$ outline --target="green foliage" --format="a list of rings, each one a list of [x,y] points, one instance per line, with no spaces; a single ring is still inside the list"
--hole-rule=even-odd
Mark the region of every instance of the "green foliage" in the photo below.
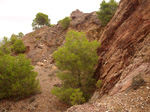
[[[143,78],[141,77],[143,76],[138,75],[134,77],[133,77],[132,81],[132,85],[131,85],[134,90],[135,90],[140,87],[144,85],[145,82]]]
[[[103,26],[107,25],[107,23],[111,20],[115,13],[118,6],[118,3],[114,0],[110,0],[107,4],[105,0],[103,0],[101,4],[100,5],[99,11],[97,13],[99,19],[100,19],[102,27]]]
[[[74,89],[72,88],[65,88],[61,87],[63,88],[55,87],[51,90],[51,93],[63,101],[69,104],[70,104],[71,100],[70,97],[74,91]]]
[[[0,56],[4,55],[5,54],[10,54],[11,52],[11,50],[9,46],[10,46],[10,42],[9,42],[7,37],[4,37],[1,43],[0,44]]]
[[[12,49],[13,51],[14,49],[15,53],[21,53],[25,52],[25,47],[21,39],[20,41],[20,37],[21,38],[25,35],[21,32],[19,33],[17,34],[19,35],[12,34],[9,42],[7,37],[4,37],[2,42],[0,44],[0,56],[6,54],[10,54]]]
[[[73,105],[77,105],[80,104],[85,103],[85,98],[83,97],[83,93],[84,92],[80,91],[80,89],[74,89],[74,91],[70,97],[71,101],[72,106]]]
[[[61,24],[61,25],[65,31],[67,29],[71,20],[69,17],[66,17],[58,22],[62,23]]]
[[[69,104],[70,105],[77,105],[85,102],[85,98],[83,96],[83,92],[79,90],[81,89],[66,88],[62,87],[63,88],[55,87],[51,90],[51,93],[56,96],[63,101]]]
[[[17,39],[18,41],[18,35],[12,34],[10,40],[11,44],[14,44]]]
[[[16,40],[14,44],[13,43],[12,48],[15,52],[16,53],[24,53],[26,49],[26,48],[23,43],[22,40],[18,39],[19,40]]]
[[[40,89],[38,80],[36,80],[37,73],[32,70],[34,69],[30,64],[30,60],[25,57],[24,55],[20,55],[16,57],[13,57],[9,55],[3,55],[5,56],[0,56],[0,89],[0,99],[12,97],[15,98],[22,98],[30,95],[35,93],[39,91],[39,89]]]
[[[49,19],[47,14],[41,13],[37,13],[36,18],[34,19],[32,24],[33,30],[35,30],[41,27],[46,26],[50,26],[50,19]]]
[[[20,40],[23,36],[24,38],[24,34],[21,32],[18,33],[18,37]]]
[[[66,36],[66,42],[64,46],[64,47],[58,49],[58,51],[54,52],[53,56],[55,60],[56,64],[56,66],[62,71],[57,75],[62,81],[62,88],[71,88],[75,89],[79,88],[83,93],[83,97],[87,100],[89,99],[92,92],[94,88],[95,84],[95,80],[93,79],[94,71],[94,67],[97,63],[98,59],[97,52],[97,47],[101,45],[96,41],[90,42],[86,39],[85,33],[81,32],[69,31]],[[59,92],[61,92],[61,87],[60,90]],[[68,94],[67,97],[70,97]],[[76,103],[74,100],[74,104]]]
[[[102,80],[98,80],[96,83],[96,87],[101,88],[102,84]]]
[[[14,44],[16,40],[20,39],[25,36],[24,35],[22,32],[19,32],[18,35],[14,34],[11,35],[10,40],[11,44]]]

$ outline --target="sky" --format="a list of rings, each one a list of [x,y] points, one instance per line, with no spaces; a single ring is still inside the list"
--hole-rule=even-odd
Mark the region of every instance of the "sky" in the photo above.
[[[9,38],[12,34],[19,34],[17,33],[22,32],[25,34],[32,32],[32,27],[31,25],[33,20],[38,12],[40,12],[48,15],[49,19],[51,20],[51,24],[57,24],[57,22],[67,16],[70,16],[71,12],[76,10],[77,9],[85,13],[90,13],[94,11],[98,11],[102,0],[0,0],[0,40],[5,36]],[[118,2],[121,0],[115,0]],[[106,0],[107,2],[110,0]]]

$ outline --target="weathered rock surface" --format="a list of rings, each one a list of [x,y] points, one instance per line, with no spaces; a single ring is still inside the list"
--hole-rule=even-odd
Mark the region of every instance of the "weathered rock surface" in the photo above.
[[[96,75],[100,77],[103,81],[103,86],[101,90],[102,94],[110,93],[111,94],[115,94],[116,92],[120,92],[124,90],[130,86],[131,84],[132,77],[141,74],[149,69],[150,65],[150,60],[148,61],[144,61],[146,60],[142,57],[144,56],[148,58],[149,60],[149,52],[147,51],[150,47],[150,12],[149,14],[150,8],[150,1],[148,0],[122,0],[120,3],[119,7],[115,15],[108,25],[107,25],[105,30],[100,39],[99,42],[101,42],[101,47],[99,50],[99,64],[96,71]]]
[[[49,55],[56,50],[58,46],[62,45],[62,44],[64,40],[64,36],[66,32],[65,33],[60,25],[56,25],[52,27],[44,27],[37,30],[28,34],[24,37],[22,39],[24,43],[27,48],[27,52],[26,53],[27,57],[31,59],[33,63],[36,63],[40,61],[44,60],[48,58],[49,60]]]
[[[127,112],[125,111],[134,112],[139,112],[143,111],[145,112],[150,111],[149,96],[150,90],[145,88],[149,88],[150,84],[150,12],[150,0],[121,0],[118,8],[115,15],[109,23],[105,28],[99,40],[101,44],[101,48],[98,49],[99,61],[95,73],[95,78],[103,80],[103,84],[101,89],[96,91],[94,95],[91,100],[91,103],[78,106],[74,106],[70,108],[67,112],[82,112],[86,111],[95,112],[104,112],[108,111],[113,112]],[[131,89],[132,78],[138,75],[141,75],[147,83],[139,89],[135,91]],[[104,108],[104,110],[100,109]]]
[[[81,12],[78,10],[74,11],[73,11],[70,16],[70,17],[72,20],[70,23],[69,30],[73,30],[78,31],[86,32],[86,33],[88,40],[92,41],[93,40],[99,39],[99,38],[101,35],[103,31],[103,29],[104,28],[100,27],[100,22],[98,18],[97,19],[97,15],[96,12],[89,13],[85,13]]]
[[[84,13],[78,10],[77,10],[73,12],[72,13],[70,17],[72,20],[67,30],[63,30],[60,24],[58,24],[52,27],[44,27],[28,34],[24,37],[22,39],[27,49],[26,56],[31,59],[33,63],[38,63],[36,62],[42,61],[46,59],[50,60],[49,55],[51,54],[60,46],[64,44],[66,32],[70,30],[80,31],[84,31],[90,41],[93,40],[98,39],[101,32],[103,31],[102,28],[100,28],[99,20],[98,20],[95,12],[91,13]]]

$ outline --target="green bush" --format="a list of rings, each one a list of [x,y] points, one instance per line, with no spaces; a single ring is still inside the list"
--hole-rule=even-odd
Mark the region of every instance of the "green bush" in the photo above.
[[[74,89],[72,88],[62,88],[64,87],[61,88],[57,87],[53,87],[53,90],[52,88],[51,93],[57,97],[61,100],[69,104],[70,105],[71,104],[70,101],[71,103],[70,97],[74,91]]]
[[[103,0],[101,4],[100,5],[99,12],[98,10],[97,15],[100,20],[102,26],[106,26],[109,21],[111,20],[115,13],[118,6],[118,3],[114,0],[110,0],[107,4],[105,0]]]
[[[102,80],[98,80],[96,83],[96,87],[101,88],[102,84]]]
[[[64,90],[61,88],[70,88],[75,89],[79,88],[83,93],[83,97],[84,97],[86,101],[90,98],[95,87],[95,81],[93,77],[94,73],[94,68],[97,63],[98,59],[97,52],[97,47],[101,46],[100,45],[97,41],[89,42],[86,37],[85,34],[86,33],[81,32],[69,31],[66,36],[66,42],[64,46],[64,47],[59,48],[58,51],[54,52],[53,56],[55,60],[56,64],[56,65],[60,71],[58,75],[56,76],[62,80],[62,87],[59,88],[59,93]],[[76,104],[76,100],[75,102],[74,100],[72,104]],[[66,95],[66,97],[70,97],[69,95]],[[66,93],[62,94],[65,95],[65,94]],[[83,103],[83,101],[80,102]],[[56,96],[58,96],[57,94]],[[66,98],[68,99],[70,98]]]
[[[85,102],[85,98],[83,97],[83,93],[84,92],[80,91],[80,89],[74,89],[74,91],[70,97],[71,101],[72,106],[73,105],[77,105],[81,104]]]
[[[9,46],[10,46],[10,42],[9,42],[7,37],[4,37],[1,43],[0,44],[0,56],[7,54],[10,54],[11,52],[11,50]]]
[[[71,20],[69,17],[65,17],[64,19],[59,21],[61,24],[61,25],[65,31],[67,29]]]
[[[37,73],[33,71],[33,67],[30,64],[30,60],[25,57],[24,55],[20,55],[16,57],[13,57],[9,55],[3,55],[5,56],[0,56],[0,99],[12,97],[18,99],[28,96],[37,92],[39,92],[40,88],[39,86],[39,82],[40,81],[36,80]]]
[[[19,40],[16,40],[14,44],[13,43],[12,48],[15,52],[16,53],[24,53],[26,50],[26,48],[23,43],[22,40],[18,39]]]
[[[18,41],[19,36],[18,38],[18,35],[12,34],[10,40],[11,44],[14,44],[17,39]]]
[[[51,93],[56,96],[63,101],[70,105],[77,105],[85,102],[85,98],[83,97],[83,93],[84,92],[80,91],[80,89],[67,88],[61,87],[63,88],[55,87],[51,90]]]

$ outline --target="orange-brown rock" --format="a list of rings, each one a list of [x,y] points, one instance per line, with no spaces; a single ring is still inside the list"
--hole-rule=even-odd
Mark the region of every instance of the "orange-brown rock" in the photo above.
[[[86,33],[88,40],[93,41],[91,40],[95,40],[99,38],[103,31],[103,29],[104,28],[100,27],[100,22],[98,18],[97,19],[97,15],[96,12],[88,13],[84,13],[78,10],[74,11],[73,11],[70,16],[70,17],[72,20],[70,23],[69,30],[73,30],[78,31],[86,32]]]
[[[143,73],[147,73],[147,72],[150,67],[150,62],[149,58],[150,52],[147,51],[150,47],[150,1],[148,0],[121,0],[120,4],[116,13],[113,18],[106,27],[103,34],[99,41],[100,43],[101,41],[101,47],[98,52],[99,56],[99,62],[98,67],[97,67],[95,76],[98,77],[103,80],[103,86],[100,93],[104,94],[108,93],[112,95],[118,92],[124,91],[126,89],[131,85],[132,79],[135,76]]]
[[[62,44],[64,40],[64,36],[65,32],[63,31],[61,26],[60,25],[56,25],[52,27],[44,27],[37,30],[26,35],[22,39],[27,49],[26,56],[27,54],[27,57],[31,59],[33,63],[35,63],[43,60],[49,58],[49,56],[52,52],[56,50],[56,48]]]

